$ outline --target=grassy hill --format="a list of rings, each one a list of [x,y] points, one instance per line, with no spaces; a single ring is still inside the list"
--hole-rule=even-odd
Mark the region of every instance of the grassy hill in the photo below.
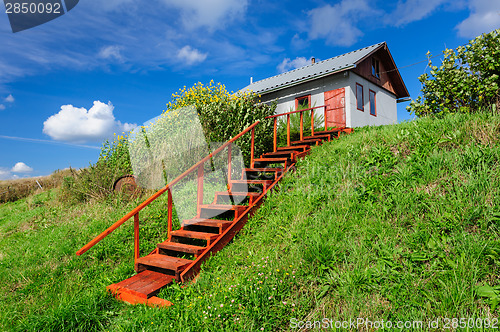
[[[158,295],[175,303],[169,309],[153,309],[142,306],[130,306],[116,301],[106,294],[105,286],[133,275],[133,232],[131,221],[80,258],[73,254],[78,248],[135,206],[137,202],[125,203],[118,199],[70,206],[59,204],[57,189],[0,205],[0,316],[1,330],[208,331],[222,330],[261,331],[290,330],[304,322],[330,318],[333,322],[361,319],[372,321],[434,321],[439,318],[441,329],[452,318],[497,319],[500,296],[499,270],[500,256],[500,116],[489,114],[450,115],[440,119],[426,118],[391,126],[358,129],[355,133],[314,149],[311,155],[297,164],[297,172],[290,174],[270,196],[232,244],[208,261],[195,283],[166,288]],[[165,201],[157,201],[141,215],[141,246],[145,255],[166,235]]]

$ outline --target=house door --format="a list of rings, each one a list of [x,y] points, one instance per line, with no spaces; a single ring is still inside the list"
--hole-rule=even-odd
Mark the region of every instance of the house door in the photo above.
[[[339,89],[328,91],[324,93],[325,102],[326,108],[326,121],[328,127],[346,127],[345,102],[345,88],[339,88]]]

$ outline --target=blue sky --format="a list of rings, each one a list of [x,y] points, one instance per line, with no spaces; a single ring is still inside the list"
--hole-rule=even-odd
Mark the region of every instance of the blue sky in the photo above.
[[[308,63],[311,57],[322,60],[386,40],[412,98],[416,98],[421,91],[417,77],[427,71],[426,52],[438,55],[445,47],[454,48],[480,34],[500,27],[500,0],[344,0],[340,1],[194,0],[82,0],[75,8],[63,16],[40,26],[13,34],[6,14],[0,12],[0,179],[46,175],[57,169],[84,167],[97,160],[103,139],[159,115],[174,92],[183,87],[212,80],[224,83],[229,91],[236,91],[248,85],[251,77],[259,80]],[[413,118],[405,111],[405,103],[398,106],[398,120],[403,121]]]

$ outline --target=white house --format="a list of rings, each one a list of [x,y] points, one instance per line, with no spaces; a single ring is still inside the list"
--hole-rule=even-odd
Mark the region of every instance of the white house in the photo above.
[[[277,113],[283,113],[297,108],[297,106],[310,107],[326,105],[327,126],[348,127],[357,127],[369,125],[381,125],[397,123],[397,102],[408,100],[409,94],[385,42],[383,42],[322,61],[315,62],[313,57],[310,65],[255,82],[241,90],[251,90],[261,95],[262,102],[267,103],[278,100]]]

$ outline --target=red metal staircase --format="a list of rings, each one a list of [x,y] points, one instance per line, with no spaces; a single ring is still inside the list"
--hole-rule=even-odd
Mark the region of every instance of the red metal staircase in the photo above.
[[[311,136],[303,137],[303,112],[311,110],[311,120],[314,115],[314,110],[323,106],[276,115],[269,117],[274,119],[274,144],[273,151],[254,159],[254,131],[259,122],[253,124],[171,182],[79,250],[76,255],[81,255],[129,219],[134,218],[134,236],[135,268],[137,275],[106,287],[117,299],[133,304],[141,303],[153,306],[172,306],[170,301],[155,297],[161,289],[173,282],[184,282],[193,278],[198,274],[202,263],[213,254],[220,250],[238,233],[262,202],[267,193],[280,181],[284,174],[294,167],[297,160],[307,155],[313,145],[318,145],[333,138],[338,138],[340,134],[353,132],[351,128],[338,128],[314,132],[314,128],[311,123]],[[229,170],[231,167],[231,144],[251,130],[251,157],[250,168],[243,168],[240,179],[232,179],[228,171],[228,191],[216,192],[212,204],[203,204],[203,192],[204,164],[224,149],[228,150]],[[166,191],[168,195],[168,240],[161,243],[149,254],[139,258],[139,212]],[[181,229],[172,231],[172,205],[171,188],[188,174],[197,171],[197,214],[191,219],[183,221]],[[283,147],[277,147],[277,120],[278,116],[287,116],[287,144]],[[290,114],[300,112],[300,140],[292,142],[290,138]],[[246,205],[234,205],[233,202],[241,202]]]

